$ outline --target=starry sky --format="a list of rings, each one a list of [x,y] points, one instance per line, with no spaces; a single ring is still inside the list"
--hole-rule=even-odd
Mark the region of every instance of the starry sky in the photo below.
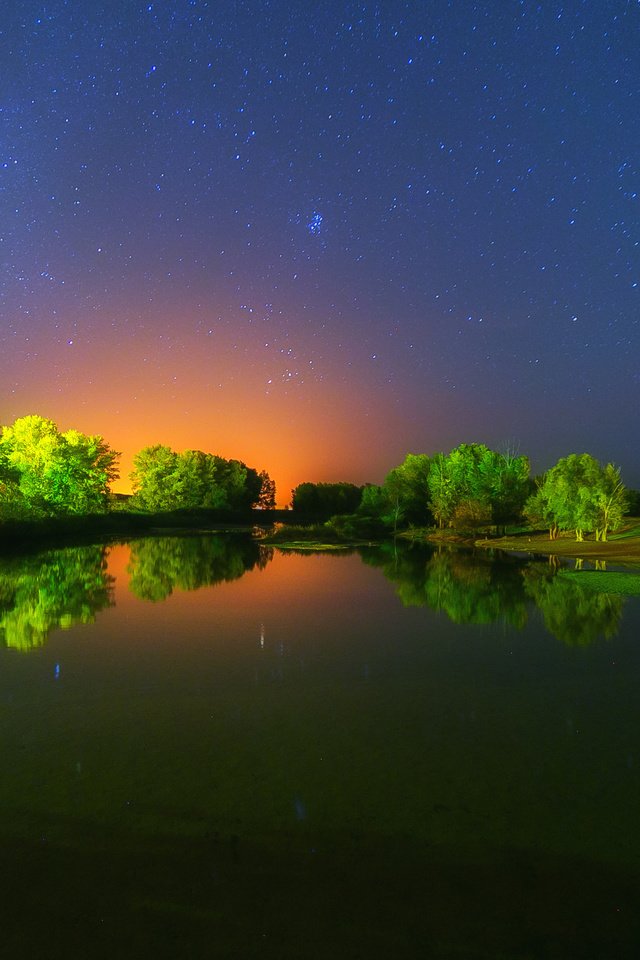
[[[260,0],[46,0],[3,7],[0,41],[0,423],[34,412],[105,439],[123,454],[118,489],[126,490],[133,453],[151,443],[206,450],[270,471],[283,504],[302,480],[377,482],[408,453],[447,451],[463,441],[514,447],[540,472],[568,453],[585,451],[621,466],[626,485],[640,486],[638,433],[640,253],[640,5],[636,0],[355,2]]]

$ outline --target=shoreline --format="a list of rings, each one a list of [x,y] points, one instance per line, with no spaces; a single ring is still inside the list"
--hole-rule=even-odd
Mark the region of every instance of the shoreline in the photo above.
[[[555,540],[550,540],[546,534],[520,534],[516,536],[473,540],[473,545],[481,549],[494,549],[512,553],[582,560],[611,562],[640,568],[640,537],[631,536],[603,541],[588,540],[580,541],[562,536]]]
[[[315,529],[308,539],[300,536],[301,528],[295,523],[290,531],[274,533],[270,529],[275,518],[262,514],[258,517],[222,516],[218,511],[171,511],[145,514],[136,512],[116,511],[98,515],[74,516],[33,521],[8,521],[0,524],[0,556],[102,541],[119,541],[142,537],[203,535],[217,533],[249,535],[270,546],[293,550],[308,550],[339,551],[385,542],[394,536],[327,539]],[[640,518],[628,518],[625,526],[606,541],[591,539],[576,541],[570,533],[561,534],[556,540],[550,540],[547,531],[525,532],[499,537],[476,537],[457,534],[450,530],[442,531],[424,529],[398,532],[398,539],[410,542],[470,549],[493,550],[530,557],[553,557],[589,561],[604,561],[633,567],[636,571],[640,570]],[[255,536],[260,527],[263,535]]]

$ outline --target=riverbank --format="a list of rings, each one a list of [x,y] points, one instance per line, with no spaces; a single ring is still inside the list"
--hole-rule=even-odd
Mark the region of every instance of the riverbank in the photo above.
[[[206,533],[243,533],[255,536],[258,528],[263,528],[258,538],[267,545],[298,551],[338,551],[359,546],[368,546],[393,538],[392,532],[375,529],[341,531],[326,524],[299,525],[275,523],[272,512],[253,513],[251,517],[223,515],[218,511],[198,509],[148,513],[114,511],[101,515],[71,516],[30,521],[7,521],[0,524],[0,553],[11,553],[109,540],[116,541],[140,537],[164,535],[198,535]],[[552,541],[546,531],[527,531],[500,537],[477,538],[448,530],[414,529],[397,534],[400,539],[441,545],[496,550],[531,556],[553,556],[591,561],[606,561],[640,569],[640,518],[627,518],[622,528],[604,542],[589,538],[578,543],[572,533],[564,533]]]
[[[109,541],[119,541],[142,537],[176,535],[188,536],[209,533],[244,533],[250,535],[260,523],[268,527],[270,522],[267,518],[243,515],[224,514],[220,511],[198,509],[147,513],[128,511],[113,511],[103,514],[76,515],[19,521],[11,520],[0,523],[0,554],[31,552],[35,550],[88,544]]]
[[[553,556],[592,561],[604,561],[618,564],[631,565],[640,569],[640,518],[627,518],[623,527],[605,542],[592,539],[577,542],[573,534],[561,534],[556,540],[551,540],[546,532],[530,532],[502,537],[480,539],[473,541],[474,546],[484,549],[496,549],[521,554]]]

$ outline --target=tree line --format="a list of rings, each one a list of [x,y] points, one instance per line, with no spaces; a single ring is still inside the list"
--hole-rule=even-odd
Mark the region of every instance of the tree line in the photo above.
[[[569,454],[539,478],[531,478],[528,457],[509,451],[498,452],[478,443],[461,444],[445,454],[408,454],[402,464],[392,469],[380,485],[368,484],[360,487],[350,483],[302,483],[292,491],[293,516],[306,522],[332,520],[341,536],[375,536],[413,526],[469,531],[523,522],[546,526],[552,539],[561,531],[574,530],[577,541],[590,532],[603,541],[619,526],[633,498],[623,485],[619,469],[610,463],[604,465],[588,454]],[[76,430],[60,432],[53,421],[33,414],[0,429],[0,520],[105,512],[110,507],[110,484],[118,477],[118,455],[100,435],[86,435]],[[133,459],[131,507],[145,512],[205,508],[228,514],[244,514],[254,507],[275,508],[275,485],[265,470],[259,472],[241,461],[191,449],[180,453],[158,443],[141,449]]]
[[[295,516],[313,515],[314,520],[327,520],[336,515],[330,522],[343,534],[349,536],[377,536],[381,529],[397,531],[409,527],[439,527],[467,533],[481,529],[503,530],[506,526],[526,522],[536,526],[545,525],[553,539],[562,531],[574,530],[577,541],[588,533],[594,533],[597,539],[606,540],[609,532],[618,528],[635,497],[624,486],[618,468],[611,464],[602,465],[590,454],[572,454],[559,460],[556,465],[540,477],[531,478],[528,457],[509,451],[499,452],[477,443],[462,444],[445,454],[408,454],[402,464],[391,470],[381,485],[368,484],[359,488],[344,484],[302,484],[292,492]],[[349,516],[342,508],[348,492],[350,504],[359,500]]]
[[[111,483],[119,477],[117,466],[120,455],[100,436],[84,434],[76,430],[61,432],[53,421],[36,415],[18,418],[12,425],[0,428],[0,519],[27,519],[106,512],[111,504]],[[270,508],[275,506],[275,485],[265,470],[260,472],[238,460],[233,460],[196,450],[177,453],[162,444],[143,448],[134,458],[134,469],[130,476],[133,492],[130,508],[151,511],[197,508],[210,508],[229,514],[243,513],[255,506]]]
[[[134,505],[147,510],[165,510],[202,508],[237,514],[244,513],[256,506],[266,508],[275,507],[275,486],[265,471],[259,472],[238,460],[228,460],[222,457],[197,450],[188,450],[179,454],[163,444],[143,448],[134,458],[134,469],[130,475]]]

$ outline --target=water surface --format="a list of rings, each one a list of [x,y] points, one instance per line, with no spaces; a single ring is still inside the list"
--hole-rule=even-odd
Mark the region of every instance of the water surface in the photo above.
[[[121,546],[72,548],[0,564],[0,695],[2,779],[3,937],[9,956],[362,957],[508,958],[633,957],[638,944],[640,657],[640,603],[583,589],[544,566],[468,554],[385,548],[341,555],[297,555],[271,551],[247,539],[197,537],[148,539]]]

